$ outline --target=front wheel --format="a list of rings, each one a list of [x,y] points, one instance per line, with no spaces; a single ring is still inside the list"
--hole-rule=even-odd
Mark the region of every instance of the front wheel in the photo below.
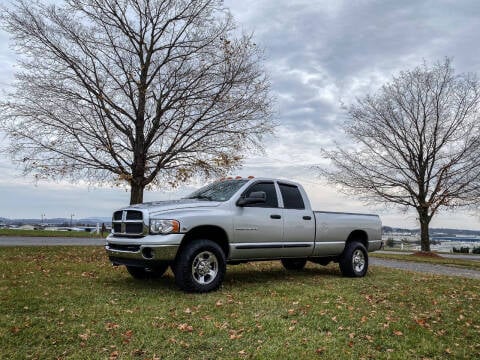
[[[342,255],[339,260],[340,269],[343,275],[349,277],[363,277],[367,273],[368,267],[368,253],[364,245],[356,241],[354,241],[347,244]]]
[[[225,255],[221,247],[211,240],[196,240],[185,246],[178,255],[174,265],[174,271],[176,284],[184,291],[202,293],[212,291],[218,289],[222,282],[226,271],[226,262]]]

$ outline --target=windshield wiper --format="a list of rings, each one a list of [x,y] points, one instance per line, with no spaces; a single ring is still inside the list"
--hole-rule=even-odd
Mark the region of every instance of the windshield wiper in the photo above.
[[[190,199],[195,199],[204,200],[213,201],[211,197],[206,195],[197,195],[195,196],[187,198]]]

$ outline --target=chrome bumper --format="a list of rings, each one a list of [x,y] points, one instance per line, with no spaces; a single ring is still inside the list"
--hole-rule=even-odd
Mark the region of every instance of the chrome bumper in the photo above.
[[[140,245],[137,251],[124,250],[116,249],[115,244],[111,244],[107,243],[105,246],[105,249],[109,257],[116,258],[125,259],[159,261],[172,261],[174,260],[179,247],[179,245]]]
[[[129,262],[133,262],[146,263],[158,261],[174,261],[179,247],[185,234],[181,234],[155,235],[149,235],[139,238],[115,237],[113,234],[107,237],[105,248],[107,254],[114,264],[122,264],[123,259]]]

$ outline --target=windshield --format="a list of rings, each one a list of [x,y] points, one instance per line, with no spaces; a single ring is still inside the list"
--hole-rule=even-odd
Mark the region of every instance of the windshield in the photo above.
[[[221,201],[221,202],[229,200],[248,180],[226,180],[224,181],[216,182],[203,187],[184,198],[187,199],[196,199],[212,201]]]

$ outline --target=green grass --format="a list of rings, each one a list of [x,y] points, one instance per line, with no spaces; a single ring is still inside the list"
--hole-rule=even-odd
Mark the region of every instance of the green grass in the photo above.
[[[477,270],[480,270],[480,261],[476,260],[469,260],[448,258],[442,257],[441,258],[442,254],[438,254],[440,257],[431,257],[417,256],[410,254],[389,254],[374,252],[376,253],[370,253],[369,256],[374,257],[388,259],[406,261],[419,262],[436,264],[443,265],[466,268]]]
[[[101,238],[101,234],[92,233],[84,231],[62,231],[40,230],[31,230],[9,229],[0,229],[0,236],[10,236],[33,237],[63,237],[86,238]]]
[[[315,359],[446,359],[451,358],[476,359],[480,358],[480,281],[460,278],[451,278],[372,267],[365,278],[355,279],[341,277],[337,266],[333,264],[326,267],[311,264],[302,272],[287,273],[278,262],[255,263],[228,267],[224,286],[217,292],[206,294],[186,294],[177,290],[171,273],[156,281],[134,281],[122,267],[114,268],[108,262],[103,250],[97,247],[21,247],[0,249],[0,359],[241,359]]]

